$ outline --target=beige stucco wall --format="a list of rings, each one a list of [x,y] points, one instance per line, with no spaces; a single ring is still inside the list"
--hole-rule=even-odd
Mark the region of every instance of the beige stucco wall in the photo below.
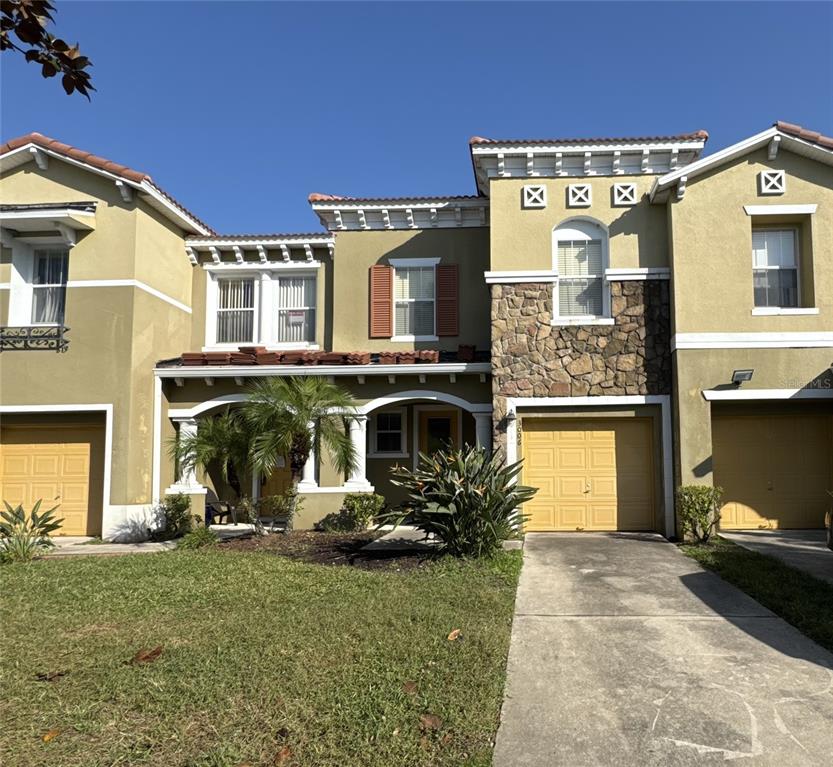
[[[682,202],[673,195],[669,207],[670,234],[673,241],[674,332],[795,332],[830,331],[833,326],[833,260],[830,253],[833,240],[833,168],[781,149],[774,161],[768,161],[765,148],[689,182]],[[751,311],[754,305],[751,238],[753,225],[777,224],[784,220],[766,216],[753,219],[744,212],[744,205],[788,205],[792,204],[818,204],[818,209],[805,224],[804,245],[812,240],[812,276],[805,272],[802,282],[811,284],[818,315],[798,316],[752,316]],[[786,170],[786,192],[782,195],[758,195],[758,172],[771,169]]]
[[[454,350],[461,344],[474,344],[479,350],[489,349],[489,296],[483,274],[489,267],[489,229],[471,228],[400,231],[350,231],[337,233],[333,270],[332,314],[333,318],[332,348],[339,351],[365,350],[374,351],[397,350],[404,351],[419,348]],[[387,264],[389,258],[437,258],[441,259],[440,264],[458,264],[460,292],[459,336],[441,338],[437,341],[424,343],[396,342],[369,337],[369,269],[374,264]]]
[[[552,230],[568,219],[579,218],[595,220],[608,228],[610,268],[663,267],[668,265],[665,212],[659,207],[650,205],[645,196],[654,180],[655,176],[608,176],[574,178],[493,178],[490,182],[490,205],[491,271],[548,270],[553,269]],[[522,187],[528,184],[547,186],[547,207],[543,209],[523,209],[522,204]],[[567,207],[567,185],[588,182],[592,188],[592,206],[583,208]],[[636,183],[638,204],[630,207],[613,207],[612,191],[613,183]]]
[[[712,447],[710,405],[702,396],[702,390],[729,386],[733,370],[750,368],[754,370],[753,380],[742,385],[744,389],[794,389],[806,387],[830,391],[833,387],[832,360],[831,349],[818,348],[814,349],[736,349],[678,350],[675,354],[675,407],[676,475],[678,483],[712,483],[711,453]],[[818,405],[833,410],[833,399]],[[751,408],[758,407],[760,403],[750,402],[745,404]]]
[[[106,501],[115,506],[143,505],[151,502],[153,407],[153,367],[158,359],[177,355],[190,345],[192,314],[132,285],[67,287],[65,319],[70,345],[65,353],[42,351],[8,351],[0,359],[0,403],[7,405],[58,405],[113,404],[113,435],[111,493]],[[181,232],[143,201],[124,202],[113,182],[52,158],[45,172],[30,162],[0,179],[0,196],[6,204],[82,201],[96,201],[96,229],[80,236],[69,257],[69,280],[137,280],[189,306],[191,296],[192,276]],[[6,322],[9,290],[1,290],[0,319]],[[4,253],[0,281],[8,281],[10,253]]]

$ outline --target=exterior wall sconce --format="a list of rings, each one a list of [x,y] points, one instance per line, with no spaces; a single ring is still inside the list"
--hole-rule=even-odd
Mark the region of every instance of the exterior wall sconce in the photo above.
[[[754,373],[754,369],[742,369],[733,371],[731,382],[738,387],[744,382],[749,382],[752,378]]]

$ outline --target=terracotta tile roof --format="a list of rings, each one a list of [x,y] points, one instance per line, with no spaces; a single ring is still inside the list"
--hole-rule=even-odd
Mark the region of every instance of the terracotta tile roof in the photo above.
[[[704,130],[699,130],[692,133],[686,133],[674,135],[664,135],[629,137],[564,138],[536,139],[493,139],[477,136],[473,136],[469,141],[470,145],[492,144],[501,145],[553,144],[574,145],[599,144],[625,144],[640,143],[708,140],[709,134]]]
[[[440,200],[459,200],[478,199],[479,195],[444,195],[422,196],[394,197],[355,197],[318,193],[311,193],[308,197],[309,203],[324,202],[390,202],[394,203],[417,202],[424,202]]]
[[[778,121],[773,124],[775,128],[784,133],[800,138],[828,149],[833,149],[833,137],[826,136],[818,132],[803,128],[802,126],[782,121]]]
[[[0,147],[0,156],[8,153],[29,144],[34,144],[40,147],[87,164],[137,184],[147,183],[160,195],[186,215],[213,233],[213,230],[174,198],[155,184],[149,174],[132,169],[124,165],[97,156],[36,132],[32,132],[23,136],[9,140]]]

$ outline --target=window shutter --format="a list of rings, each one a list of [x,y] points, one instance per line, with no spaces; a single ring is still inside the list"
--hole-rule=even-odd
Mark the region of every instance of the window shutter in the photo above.
[[[436,312],[438,336],[459,336],[459,316],[458,265],[437,265],[436,270],[436,295],[437,305]]]
[[[370,269],[370,338],[389,338],[393,335],[392,328],[393,321],[392,306],[393,276],[393,268],[386,265],[373,265]]]

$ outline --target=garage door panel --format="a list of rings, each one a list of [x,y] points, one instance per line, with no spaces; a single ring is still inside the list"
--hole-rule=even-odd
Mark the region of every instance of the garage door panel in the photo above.
[[[654,529],[654,515],[652,427],[649,419],[535,419],[523,428],[524,463],[524,483],[539,488],[539,493],[525,506],[525,513],[531,516],[526,528],[530,530],[579,530]],[[548,450],[556,459],[550,464],[540,459],[540,453]]]
[[[818,414],[772,415],[750,413],[746,415],[716,415],[713,419],[712,433],[715,484],[724,489],[721,527],[725,529],[817,528],[822,526],[829,497],[826,490],[833,485],[833,449],[831,439],[833,417]]]

